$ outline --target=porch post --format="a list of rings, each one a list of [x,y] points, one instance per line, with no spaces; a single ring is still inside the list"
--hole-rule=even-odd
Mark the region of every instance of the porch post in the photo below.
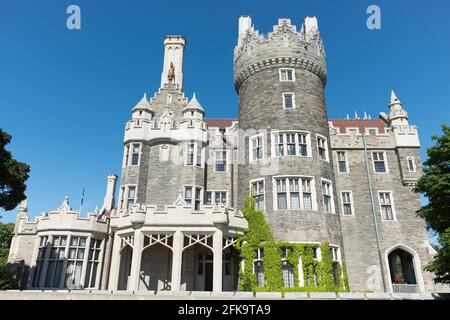
[[[213,236],[213,292],[222,292],[222,282],[223,252],[223,231],[217,228]]]
[[[184,237],[183,233],[178,229],[173,236],[173,254],[172,265],[171,288],[172,291],[181,291],[181,274],[182,258],[182,254],[184,241]]]
[[[114,235],[112,255],[110,267],[108,289],[111,290],[117,290],[118,288],[118,283],[120,268],[120,264],[121,256],[120,258],[121,241],[121,237],[115,231]]]
[[[142,249],[144,240],[144,235],[141,229],[136,229],[134,233],[134,243],[133,248],[131,265],[130,280],[129,290],[138,290],[140,278],[139,278],[141,266]]]

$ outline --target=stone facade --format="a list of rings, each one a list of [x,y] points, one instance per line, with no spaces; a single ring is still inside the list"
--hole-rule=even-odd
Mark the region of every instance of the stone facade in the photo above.
[[[195,96],[188,100],[183,91],[183,54],[186,42],[182,35],[167,36],[164,41],[164,60],[160,88],[150,100],[146,94],[132,110],[131,118],[125,125],[123,160],[117,205],[115,199],[116,175],[109,176],[103,207],[86,217],[71,209],[67,200],[55,211],[41,215],[34,221],[28,221],[26,203],[20,205],[9,260],[12,266],[28,266],[21,287],[29,289],[73,289],[143,291],[237,291],[242,260],[232,245],[248,226],[239,208],[243,207],[245,196],[250,194],[263,212],[277,240],[299,243],[330,243],[332,258],[347,270],[351,291],[426,293],[438,290],[432,282],[432,275],[422,270],[434,253],[428,242],[424,222],[414,215],[420,204],[419,196],[411,191],[421,173],[417,127],[409,125],[407,113],[393,92],[387,114],[381,113],[379,119],[328,120],[324,93],[326,81],[326,57],[315,17],[306,17],[299,32],[289,19],[281,19],[266,37],[253,28],[250,16],[239,18],[238,43],[234,51],[234,84],[239,97],[239,119],[204,119],[205,111]]]

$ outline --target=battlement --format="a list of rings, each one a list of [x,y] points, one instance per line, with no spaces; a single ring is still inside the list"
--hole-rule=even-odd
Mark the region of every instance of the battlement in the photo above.
[[[69,205],[67,196],[59,208],[53,211],[42,213],[32,220],[23,212],[19,211],[20,216],[18,220],[19,224],[16,232],[19,234],[36,234],[37,232],[49,230],[79,230],[103,232],[107,232],[107,223],[106,216],[97,211],[89,213],[87,216],[81,216],[80,212],[72,209]]]
[[[202,205],[198,210],[194,210],[193,205],[188,205],[181,200],[179,200],[173,205],[165,205],[163,211],[155,205],[141,205],[137,204],[131,209],[117,211],[117,214],[111,217],[111,226],[118,228],[125,228],[131,225],[163,225],[167,226],[174,225],[179,225],[182,220],[184,225],[197,226],[213,226],[218,224],[225,225],[236,228],[247,228],[247,223],[241,212],[233,208],[227,207],[223,205]]]
[[[191,140],[204,141],[206,144],[207,138],[207,125],[202,120],[194,119],[189,119],[175,120],[167,122],[158,120],[136,119],[132,119],[126,123],[124,142],[142,140],[147,141],[159,139],[174,141],[180,141]]]
[[[278,24],[273,27],[273,31],[265,35],[254,29],[250,16],[244,16],[239,18],[239,30],[238,43],[234,50],[234,70],[235,86],[237,91],[242,82],[250,75],[263,69],[269,68],[275,65],[279,65],[283,67],[290,67],[307,69],[321,78],[325,86],[326,80],[326,57],[324,47],[320,36],[316,17],[305,17],[300,31],[297,31],[297,27],[291,24],[291,20],[284,18],[278,20]]]

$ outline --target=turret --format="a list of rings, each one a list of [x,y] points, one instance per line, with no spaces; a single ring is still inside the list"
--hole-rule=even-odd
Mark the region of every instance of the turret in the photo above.
[[[141,119],[152,120],[154,114],[154,110],[152,109],[147,97],[146,93],[145,92],[142,98],[136,105],[132,110],[132,118],[135,119]]]
[[[163,88],[165,84],[171,83],[176,84],[179,89],[182,89],[182,79],[183,75],[182,71],[183,61],[183,56],[184,48],[186,43],[184,38],[180,35],[170,35],[165,37],[164,44],[164,57],[163,70],[161,78],[161,88]]]
[[[324,89],[326,82],[326,69],[325,54],[319,34],[317,19],[313,17],[305,17],[300,32],[290,19],[282,18],[267,36],[260,34],[253,26],[250,17],[240,17],[238,42],[234,54],[234,83],[239,96],[239,153],[238,208],[244,205],[244,198],[251,190],[255,197],[256,206],[264,212],[268,222],[278,240],[316,242],[330,241],[337,244],[341,243],[336,189],[331,160],[328,118],[325,104]],[[328,235],[324,234],[321,230],[328,230]]]
[[[316,17],[306,17],[299,32],[296,26],[291,24],[291,20],[284,18],[278,20],[278,24],[273,27],[273,31],[266,36],[262,35],[255,29],[249,16],[242,16],[239,20],[239,28],[238,43],[234,50],[234,69],[235,87],[238,91],[240,86],[248,77],[257,72],[279,66],[301,68],[309,71],[319,77],[325,87],[326,79],[326,71],[325,52],[322,41],[319,34],[318,25]]]
[[[184,108],[183,111],[184,118],[190,119],[203,120],[204,113],[205,113],[203,108],[197,99],[195,93],[194,93],[192,98]]]
[[[115,188],[117,180],[117,176],[113,174],[109,174],[107,178],[107,186],[103,204],[103,209],[110,211],[114,208],[115,202]]]
[[[391,96],[389,106],[389,121],[391,126],[398,125],[409,125],[408,120],[408,113],[404,110],[402,105],[400,101],[397,97],[394,91],[392,89],[391,94]]]

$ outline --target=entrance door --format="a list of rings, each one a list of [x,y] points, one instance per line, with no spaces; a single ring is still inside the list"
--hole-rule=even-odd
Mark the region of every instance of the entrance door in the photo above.
[[[205,287],[204,285],[205,291],[212,291],[213,287],[213,263],[211,262],[205,262]]]

